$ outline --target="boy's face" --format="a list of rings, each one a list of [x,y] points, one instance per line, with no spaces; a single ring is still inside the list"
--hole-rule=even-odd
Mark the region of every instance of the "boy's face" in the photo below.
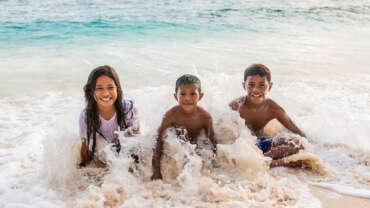
[[[246,82],[243,82],[243,88],[247,91],[248,101],[249,101],[254,104],[262,104],[265,100],[266,93],[271,89],[272,85],[272,84],[267,81],[266,77],[262,77],[259,75],[254,75],[252,76],[248,76]]]
[[[203,97],[204,94],[199,92],[197,85],[193,84],[183,84],[185,85],[180,85],[178,89],[177,94],[175,92],[174,96],[175,98],[178,102],[181,109],[184,113],[192,113],[195,109],[199,100]]]

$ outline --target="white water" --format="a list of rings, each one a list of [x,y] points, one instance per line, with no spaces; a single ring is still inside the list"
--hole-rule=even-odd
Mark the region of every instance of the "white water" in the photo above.
[[[308,186],[310,182],[318,183],[322,182],[341,185],[349,189],[341,192],[366,197],[366,193],[358,190],[368,190],[370,185],[368,142],[366,138],[370,133],[366,125],[369,121],[369,102],[364,101],[361,87],[367,83],[356,84],[363,76],[352,76],[350,82],[342,82],[343,77],[339,76],[330,80],[314,77],[295,76],[294,80],[285,75],[273,74],[274,86],[270,96],[283,106],[296,123],[304,130],[312,141],[311,153],[324,164],[325,171],[305,170],[290,171],[284,168],[278,168],[268,171],[265,160],[256,149],[253,138],[242,125],[242,121],[228,109],[227,104],[230,100],[242,94],[241,83],[241,73],[234,76],[206,72],[198,74],[202,81],[205,96],[200,104],[210,112],[214,119],[216,133],[220,142],[218,158],[221,167],[215,169],[202,167],[201,159],[195,155],[189,155],[193,147],[179,144],[176,138],[172,138],[170,148],[179,152],[167,169],[180,175],[178,179],[170,180],[166,183],[150,181],[151,169],[151,150],[155,133],[164,112],[176,103],[172,95],[174,86],[144,87],[133,90],[125,90],[126,96],[133,98],[140,112],[142,134],[123,146],[140,146],[143,163],[138,167],[138,172],[132,174],[127,171],[132,161],[122,154],[118,158],[108,155],[112,164],[108,172],[94,168],[77,169],[78,149],[77,118],[84,105],[82,93],[49,92],[42,96],[1,99],[1,150],[0,154],[1,176],[0,202],[6,207],[85,207],[89,205],[96,207],[110,206],[127,207],[175,207],[213,206],[217,204],[223,207],[268,206],[285,206],[300,207],[305,206],[320,207],[320,202],[311,195]],[[185,162],[182,155],[186,155],[189,161],[184,169],[180,166]],[[241,133],[241,137],[232,144],[227,141],[234,140]],[[271,126],[271,131],[275,131],[276,124]],[[122,138],[124,143],[129,139]],[[321,173],[327,171],[327,175]]]

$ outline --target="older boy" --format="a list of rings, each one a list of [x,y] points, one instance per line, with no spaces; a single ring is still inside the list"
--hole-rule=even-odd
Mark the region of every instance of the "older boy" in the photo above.
[[[160,127],[158,130],[158,134],[156,146],[153,153],[153,171],[152,180],[158,179],[162,179],[160,167],[160,162],[162,153],[163,143],[162,138],[167,128],[172,127],[186,129],[188,141],[193,144],[197,144],[197,138],[202,130],[204,129],[207,137],[209,138],[213,145],[213,150],[216,151],[216,145],[215,141],[211,115],[200,107],[196,105],[204,95],[201,91],[201,85],[200,81],[195,75],[186,74],[177,79],[174,96],[178,103],[178,104],[170,109],[164,116]]]
[[[264,155],[273,158],[271,166],[295,166],[300,164],[298,163],[291,163],[287,164],[282,158],[296,153],[303,148],[299,139],[295,138],[288,138],[290,139],[282,138],[276,139],[269,138],[263,135],[263,130],[266,124],[273,119],[277,119],[283,126],[292,132],[305,138],[305,135],[294,123],[285,112],[284,109],[271,99],[266,98],[267,91],[270,91],[273,84],[271,81],[271,74],[269,69],[265,66],[261,64],[253,64],[244,71],[244,81],[242,85],[247,94],[247,95],[234,100],[230,104],[232,110],[238,111],[240,115],[245,121],[245,125],[251,130],[253,134],[257,136],[257,146],[263,151]]]

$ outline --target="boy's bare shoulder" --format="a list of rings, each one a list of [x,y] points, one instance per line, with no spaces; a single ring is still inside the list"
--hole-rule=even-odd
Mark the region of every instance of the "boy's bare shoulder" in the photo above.
[[[167,111],[164,116],[163,119],[171,119],[177,116],[179,111],[178,108],[180,107],[177,105],[175,106],[174,106]]]
[[[178,109],[179,109],[179,105],[176,105],[172,107],[165,113],[168,114],[177,113]]]
[[[203,108],[199,106],[197,106],[197,111],[200,117],[201,115],[202,119],[212,119],[211,115]]]
[[[266,102],[270,111],[272,111],[274,113],[281,113],[286,111],[277,103],[273,100],[269,98],[265,100],[267,101]]]

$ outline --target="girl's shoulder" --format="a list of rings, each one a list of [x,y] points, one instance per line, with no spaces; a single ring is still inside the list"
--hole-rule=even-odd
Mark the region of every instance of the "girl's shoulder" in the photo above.
[[[124,110],[124,113],[127,113],[131,111],[136,111],[136,108],[133,101],[132,100],[128,100],[124,99],[122,102],[122,106]]]
[[[84,108],[81,112],[79,117],[81,121],[82,119],[85,120],[86,116],[86,109]]]

